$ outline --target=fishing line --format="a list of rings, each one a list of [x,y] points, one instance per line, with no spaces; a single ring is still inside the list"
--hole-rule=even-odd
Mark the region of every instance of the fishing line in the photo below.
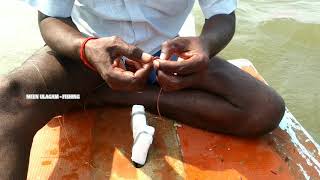
[[[58,118],[59,123],[62,131],[65,135],[65,137],[69,145],[69,148],[71,148],[74,146],[71,143],[71,141],[69,139],[70,136],[68,134],[66,129],[64,125],[65,123],[64,119],[64,115],[59,115],[61,116],[57,116]],[[106,172],[102,169],[95,166],[92,162],[84,160],[82,160],[83,164],[88,165],[90,168],[101,171],[104,173]],[[88,114],[86,110],[85,104],[84,104],[83,108],[85,115],[86,113],[87,119],[89,119],[89,118]],[[107,177],[106,173],[105,176],[106,177]],[[62,118],[62,123],[61,121]]]
[[[65,127],[65,120],[64,115],[59,115],[61,116],[57,116],[61,130],[64,134],[70,148],[74,147],[73,146],[69,138],[70,137]],[[162,119],[162,116],[160,110],[160,98],[163,90],[164,89],[160,88],[157,98],[156,105],[159,118]],[[93,169],[103,172],[106,178],[108,176],[104,170],[100,168],[95,166],[92,162],[83,160],[83,163]],[[89,115],[86,109],[86,103],[83,103],[83,111],[85,114],[87,119],[89,119]],[[46,87],[47,87],[43,77],[41,73],[37,67],[33,64],[34,67],[36,68],[40,75]],[[101,87],[107,83],[103,83],[99,85],[93,90],[95,90]]]
[[[48,88],[48,87],[42,74],[37,65],[35,65],[32,61],[32,60],[27,61],[30,62],[33,67],[35,68],[38,73],[39,77],[40,76],[45,87],[47,92],[49,91]]]
[[[162,119],[162,117],[160,111],[159,102],[160,104],[160,97],[162,92],[162,88],[160,88],[158,95],[156,104],[157,106],[157,110],[159,118]]]

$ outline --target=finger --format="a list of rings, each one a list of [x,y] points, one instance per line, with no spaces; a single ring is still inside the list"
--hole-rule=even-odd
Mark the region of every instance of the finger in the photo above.
[[[185,52],[179,53],[179,57],[183,58],[184,59],[188,59],[192,57],[194,55],[195,55],[192,51],[189,51]]]
[[[119,63],[119,59],[118,58],[114,60],[112,64],[112,67],[118,67],[120,62]]]
[[[119,90],[130,90],[129,86],[134,80],[134,75],[132,72],[126,71],[123,69],[119,67],[120,61],[120,59],[115,59],[115,60],[112,65],[111,62],[112,61],[101,62],[103,63],[97,63],[96,67],[101,76],[107,83],[112,89]]]
[[[180,57],[178,57],[177,62],[183,61],[186,60]]]
[[[118,67],[124,70],[126,70],[126,67],[123,61],[119,60],[119,64]]]
[[[120,69],[126,70],[126,66],[125,65],[120,59],[121,58],[118,58],[114,60],[112,66],[113,68],[117,67],[118,68],[122,68]]]
[[[107,82],[111,89],[121,91],[135,91],[140,89],[136,82],[137,82],[133,73],[129,71],[125,71],[121,69],[117,68],[115,68],[109,75]]]
[[[127,65],[127,71],[133,72],[133,73],[137,71],[137,69],[133,66]]]
[[[153,60],[153,56],[148,53],[143,52],[141,58],[142,61],[148,63]]]
[[[145,64],[135,72],[135,78],[143,82],[144,83],[145,83],[152,69],[152,64],[150,63],[146,64]]]
[[[118,68],[114,68],[112,72],[111,71],[107,82],[111,88],[115,90],[126,91],[135,91],[143,89],[146,84],[146,81],[149,74],[151,70],[151,63],[147,64],[143,64],[142,68],[138,69],[135,73]]]
[[[159,60],[155,60],[158,61],[153,63],[157,65],[155,65],[158,70],[161,70],[169,74],[177,73],[181,75],[185,75],[197,72],[203,69],[206,67],[206,63],[208,63],[203,60],[194,56],[195,57],[190,58],[186,60],[178,61],[173,61]]]
[[[126,59],[126,64],[130,66],[135,68],[136,70],[142,68],[142,65],[138,62],[128,59]]]
[[[141,90],[146,86],[147,79],[152,69],[152,64],[150,63],[146,64],[143,64],[143,66],[137,70],[134,74],[134,80],[131,84],[131,89],[136,91]]]
[[[130,72],[135,72],[139,69],[143,67],[142,66],[141,63],[128,59],[126,59],[126,64],[127,70],[132,71]]]
[[[126,71],[120,68],[116,67],[112,69],[109,73],[108,81],[109,80],[111,81],[109,82],[116,83],[117,80],[117,83],[125,84],[123,83],[131,83],[134,79],[134,73],[130,72],[131,71]]]
[[[175,39],[165,41],[162,45],[160,59],[166,60],[170,59],[171,56],[175,53],[181,53],[187,51],[186,43],[184,39],[180,37],[176,37],[178,38],[173,38]]]
[[[163,43],[162,44],[161,52],[160,57],[160,59],[166,60],[170,59],[171,56],[173,52],[172,53],[171,42],[172,41],[168,40]]]
[[[137,61],[143,63],[147,63],[153,60],[153,56],[147,53],[143,52],[143,50],[137,47],[126,43],[127,42],[122,41],[120,42],[119,42],[117,47],[116,50],[117,54],[124,56],[132,60]]]
[[[157,79],[160,85],[164,90],[165,91],[174,91],[182,89],[189,87],[191,87],[193,83],[193,79],[192,76],[179,76],[169,75],[164,72],[160,70],[159,69]]]

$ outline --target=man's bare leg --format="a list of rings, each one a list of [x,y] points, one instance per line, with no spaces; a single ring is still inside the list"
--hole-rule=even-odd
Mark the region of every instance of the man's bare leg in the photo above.
[[[27,100],[25,97],[27,93],[33,93],[37,94],[44,93],[80,93],[82,97],[95,87],[103,82],[97,74],[91,72],[81,65],[71,61],[61,59],[51,51],[49,47],[44,47],[29,59],[19,68],[10,73],[6,76],[1,78],[0,83],[0,175],[0,179],[25,179],[27,172],[29,154],[33,138],[36,132],[41,128],[54,116],[65,112],[74,107],[81,107],[81,101],[73,100]]]
[[[54,116],[63,113],[76,106],[80,101],[33,101],[25,99],[25,93],[81,93],[82,97],[103,82],[98,76],[86,69],[81,65],[57,58],[47,46],[31,58],[24,65],[1,80],[0,91],[0,146],[0,157],[2,158],[0,166],[0,179],[13,178],[24,178],[26,174],[30,149],[34,134]],[[214,59],[210,65],[210,69],[201,89],[187,90],[162,94],[160,100],[160,109],[162,114],[193,126],[214,131],[238,135],[258,135],[268,132],[277,126],[284,111],[284,104],[281,98],[270,88],[225,61]],[[157,87],[150,87],[142,93],[123,93],[112,91],[106,86],[88,97],[88,103],[95,104],[102,100],[101,104],[116,104],[127,105],[140,103],[145,105],[151,110],[156,112],[156,101],[159,90]]]
[[[159,105],[161,114],[192,126],[212,131],[236,135],[255,137],[266,133],[277,127],[285,111],[285,106],[283,100],[274,90],[245,72],[224,60],[217,58],[213,58],[209,66],[209,70],[207,75],[203,80],[201,88],[197,89],[188,89],[176,92],[163,92],[160,98]],[[87,100],[92,104],[97,103],[97,99],[100,99],[100,104],[108,103],[112,104],[129,105],[140,103],[146,105],[148,109],[157,114],[156,102],[159,91],[159,87],[153,86],[140,93],[128,93],[112,92],[105,87],[98,90]],[[104,92],[110,91],[108,94]]]

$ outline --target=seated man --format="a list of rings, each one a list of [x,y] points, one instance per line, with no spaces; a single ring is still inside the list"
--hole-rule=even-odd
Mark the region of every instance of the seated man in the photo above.
[[[28,3],[38,9],[39,27],[43,38],[47,45],[42,48],[32,56],[20,67],[1,78],[0,91],[0,179],[25,179],[27,172],[29,154],[33,136],[42,127],[54,116],[65,113],[73,109],[81,108],[83,104],[96,105],[110,104],[115,105],[121,105],[144,104],[149,111],[157,112],[157,96],[161,87],[163,91],[159,103],[159,107],[163,115],[198,128],[218,132],[241,136],[259,136],[271,131],[277,127],[285,111],[284,103],[281,97],[271,88],[216,55],[227,45],[234,35],[236,0],[199,0],[201,7],[206,19],[200,36],[192,37],[177,37],[178,32],[193,6],[194,0],[147,0],[143,1],[133,0],[128,1],[68,0],[61,1],[51,0],[28,0]],[[34,100],[26,99],[26,94],[40,94],[42,93],[55,93],[59,94],[72,93],[81,94],[81,100]],[[177,61],[170,61],[172,56],[178,57]],[[160,59],[153,56],[161,51]],[[125,58],[125,67],[122,63]]]

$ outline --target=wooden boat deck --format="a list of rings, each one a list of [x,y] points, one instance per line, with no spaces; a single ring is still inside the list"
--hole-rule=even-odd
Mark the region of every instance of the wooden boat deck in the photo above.
[[[148,121],[156,130],[153,144],[150,150],[147,164],[143,168],[136,169],[131,163],[131,156],[132,134],[130,126],[130,108],[118,108],[106,107],[81,112],[66,114],[61,117],[54,118],[38,132],[34,139],[30,159],[28,179],[126,179],[210,179],[235,179],[239,180],[250,179],[283,180],[288,179],[320,179],[319,146],[304,129],[288,110],[282,120],[278,128],[272,132],[262,137],[254,139],[247,139],[207,132],[184,125],[177,124],[173,121],[160,119],[156,115],[148,114]],[[229,61],[259,79],[264,81],[251,63],[246,59]]]

